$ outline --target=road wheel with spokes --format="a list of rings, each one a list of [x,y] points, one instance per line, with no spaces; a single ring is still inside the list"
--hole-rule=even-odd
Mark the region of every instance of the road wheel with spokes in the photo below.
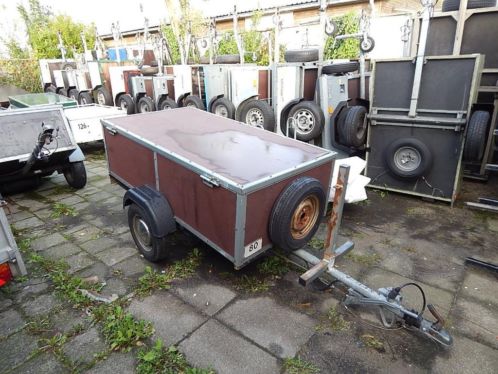
[[[289,113],[288,118],[294,119],[295,129],[289,127],[289,136],[294,138],[294,129],[296,132],[296,139],[303,141],[309,141],[314,139],[321,134],[324,122],[324,115],[320,108],[315,102],[309,101],[303,101],[293,106]],[[286,135],[286,120],[281,125],[282,132]]]

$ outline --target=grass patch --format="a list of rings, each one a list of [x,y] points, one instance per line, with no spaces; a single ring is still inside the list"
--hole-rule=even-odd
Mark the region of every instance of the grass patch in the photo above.
[[[153,290],[166,289],[170,288],[170,283],[176,279],[183,279],[192,276],[201,263],[202,255],[198,249],[194,248],[191,254],[187,258],[174,263],[163,272],[158,272],[147,266],[144,274],[139,278],[139,282],[135,292],[139,296],[148,296]]]
[[[136,320],[131,313],[124,311],[121,305],[111,304],[103,304],[92,310],[92,315],[95,321],[100,322],[102,326],[102,331],[111,349],[117,351],[128,351],[135,346],[143,345],[143,340],[147,338],[153,334],[154,330],[150,322],[143,320]]]
[[[289,374],[314,374],[319,373],[319,369],[314,365],[299,358],[285,358],[283,366],[284,373]]]
[[[106,155],[104,150],[92,150],[92,152],[85,155],[86,160],[89,161],[99,161],[106,160]]]
[[[375,253],[371,254],[356,254],[351,252],[347,254],[346,253],[345,257],[354,262],[360,264],[368,266],[371,266],[376,264],[381,261],[381,256]]]
[[[33,335],[39,335],[52,331],[53,326],[50,320],[49,316],[45,315],[47,316],[42,316],[36,317],[31,320],[26,324],[26,328],[29,333]]]
[[[172,346],[165,348],[161,340],[157,340],[152,348],[141,350],[138,354],[138,365],[136,369],[137,374],[175,373],[194,374],[214,374],[215,370],[194,368],[189,365],[182,353],[180,353],[176,347]]]
[[[248,275],[244,274],[240,275],[236,275],[228,272],[224,272],[219,274],[224,278],[229,280],[234,288],[241,291],[245,291],[251,293],[257,293],[267,291],[270,287],[270,281],[266,278],[262,278],[256,275]]]
[[[47,196],[55,196],[65,194],[73,193],[76,190],[68,185],[57,185],[53,188],[52,188],[50,192]]]
[[[74,217],[78,215],[78,214],[75,208],[69,206],[63,203],[54,203],[52,206],[52,212],[50,216],[52,218],[58,218],[62,216],[69,216]]]
[[[312,248],[317,250],[325,248],[324,247],[324,240],[320,239],[316,237],[313,237],[308,243],[308,245]]]
[[[328,312],[327,313],[327,320],[325,326],[321,326],[323,327],[332,329],[334,331],[344,331],[349,330],[351,323],[345,320],[343,316],[339,313],[335,306],[331,308],[330,308]]]
[[[287,273],[290,269],[288,262],[282,257],[278,255],[273,255],[268,257],[267,257],[262,261],[257,264],[257,268],[259,272],[263,275],[280,277]]]
[[[378,339],[374,336],[372,335],[367,334],[360,336],[360,340],[368,347],[376,350],[381,353],[385,352],[385,348],[383,342]]]

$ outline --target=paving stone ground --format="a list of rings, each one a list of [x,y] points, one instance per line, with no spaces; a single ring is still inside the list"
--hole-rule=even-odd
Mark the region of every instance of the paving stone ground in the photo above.
[[[174,260],[185,258],[195,246],[203,255],[202,264],[192,277],[172,283],[171,289],[153,292],[150,296],[132,298],[127,310],[136,316],[154,323],[155,335],[146,342],[150,347],[156,338],[161,338],[166,345],[175,344],[191,364],[197,367],[212,368],[219,373],[281,373],[285,357],[300,357],[316,366],[323,373],[406,373],[496,373],[498,366],[498,276],[464,265],[467,255],[498,263],[496,217],[475,213],[458,206],[453,209],[443,204],[427,202],[395,194],[385,195],[369,190],[369,202],[346,206],[341,233],[343,238],[351,238],[355,243],[354,256],[338,259],[337,267],[373,287],[397,286],[410,281],[420,283],[426,292],[428,301],[436,305],[447,320],[454,342],[453,348],[446,349],[406,329],[390,331],[376,329],[370,325],[379,322],[376,312],[360,308],[344,309],[340,287],[323,291],[302,288],[297,281],[300,271],[292,270],[283,276],[270,279],[268,291],[252,293],[237,286],[237,279],[262,279],[256,263],[237,271],[221,256],[188,234],[177,232],[170,258],[153,266],[139,256],[128,230],[126,216],[120,203],[125,190],[109,181],[106,161],[94,157],[87,163],[88,185],[77,192],[67,188],[63,176],[52,175],[37,190],[9,196],[9,223],[32,239],[31,247],[46,258],[67,261],[70,272],[83,278],[95,276],[106,283],[101,295],[129,295],[148,265],[162,271]],[[92,325],[85,311],[74,309],[58,298],[52,284],[28,264],[30,275],[0,291],[0,373],[134,373],[137,363],[137,348],[127,352],[111,352],[98,325]],[[27,327],[28,321],[43,317],[51,322],[51,329],[43,335],[68,334],[61,356],[43,348],[45,343]],[[77,213],[75,217],[52,218],[54,202],[61,202],[73,206]],[[349,328],[339,331],[330,324],[326,314],[334,307],[349,324]],[[481,193],[486,186],[466,183],[463,195],[471,199]],[[414,307],[420,307],[420,297],[414,289],[406,289],[405,296]],[[371,336],[381,343],[382,350],[365,345],[364,336]],[[325,225],[317,233],[318,240],[325,238]]]

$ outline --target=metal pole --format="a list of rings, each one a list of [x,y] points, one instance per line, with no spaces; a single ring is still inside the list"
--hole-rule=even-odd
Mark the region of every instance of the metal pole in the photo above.
[[[327,37],[327,36],[324,31],[325,31],[326,17],[327,17],[326,13],[327,7],[327,0],[320,0],[320,25],[321,33],[322,31],[324,36],[321,40],[322,43],[319,47],[319,61],[323,61],[324,57],[324,48],[326,43]]]
[[[63,43],[62,36],[60,31],[58,31],[57,34],[58,39],[59,43],[58,47],[61,53],[62,57],[63,60],[66,61],[66,50]]]
[[[468,0],[460,0],[460,7],[458,11],[458,16],[456,29],[455,34],[455,39],[453,49],[453,55],[459,55],[460,53],[463,34],[464,27],[467,16],[467,6]]]
[[[238,32],[238,22],[237,11],[236,6],[234,6],[233,19],[233,25],[234,37],[238,48],[240,59],[240,64],[244,64],[244,52],[241,38]]]

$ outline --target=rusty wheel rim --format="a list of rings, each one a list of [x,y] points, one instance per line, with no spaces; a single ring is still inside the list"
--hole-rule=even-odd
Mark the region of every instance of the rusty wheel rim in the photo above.
[[[318,219],[319,213],[319,201],[316,196],[312,195],[307,197],[302,201],[300,203],[295,210],[292,216],[291,223],[291,234],[294,239],[298,240],[306,237],[313,228]]]

